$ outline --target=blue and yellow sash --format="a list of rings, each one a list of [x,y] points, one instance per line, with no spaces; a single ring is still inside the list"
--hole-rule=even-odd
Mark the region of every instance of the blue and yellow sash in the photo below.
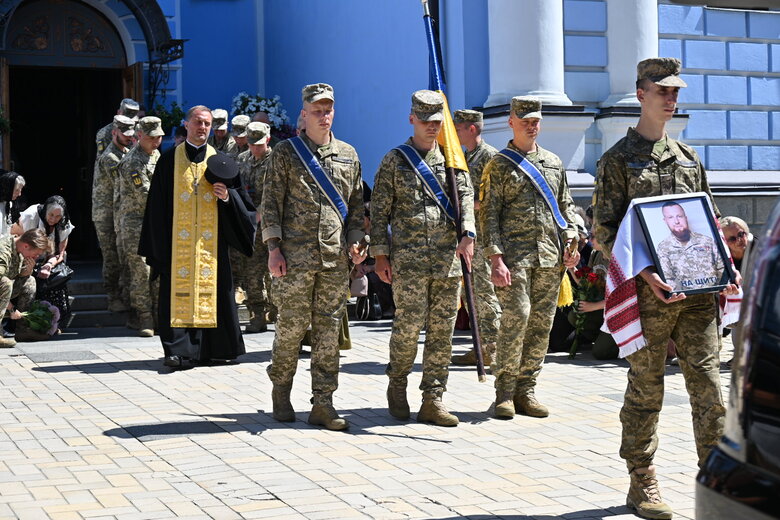
[[[342,221],[346,220],[348,213],[347,206],[338,190],[329,175],[325,172],[320,163],[310,150],[303,140],[298,135],[289,139],[295,151],[308,172],[331,204],[341,217]]]
[[[547,181],[537,168],[521,154],[509,148],[505,148],[498,153],[518,167],[528,178],[533,184],[548,206],[552,214],[557,225],[561,229],[566,229],[568,224],[561,213],[555,196]]]
[[[407,144],[402,144],[395,149],[400,151],[404,156],[422,182],[424,188],[429,194],[434,199],[449,218],[454,221],[456,216],[454,208],[450,200],[439,181],[417,151],[411,146]]]

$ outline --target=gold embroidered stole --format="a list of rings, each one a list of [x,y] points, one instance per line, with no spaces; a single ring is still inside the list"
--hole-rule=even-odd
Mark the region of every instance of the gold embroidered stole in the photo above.
[[[175,149],[171,277],[171,328],[215,328],[217,324],[217,287],[218,215],[217,200],[211,183],[205,180],[204,174],[207,168],[207,159],[217,153],[212,146],[208,146],[204,160],[198,164],[188,161],[184,143]]]

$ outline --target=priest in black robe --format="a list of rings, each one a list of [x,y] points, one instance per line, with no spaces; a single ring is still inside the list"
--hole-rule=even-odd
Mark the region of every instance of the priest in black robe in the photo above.
[[[152,278],[159,276],[160,286],[157,329],[164,349],[166,367],[181,368],[190,364],[212,360],[233,360],[245,352],[235,302],[228,247],[232,247],[248,256],[252,255],[256,225],[255,209],[237,174],[228,162],[233,160],[217,152],[206,143],[211,128],[212,116],[208,107],[196,106],[188,111],[185,123],[187,138],[185,142],[164,153],[157,162],[148,196],[138,253],[145,258],[152,271]],[[177,300],[189,290],[180,290],[182,276],[212,277],[212,267],[216,267],[216,280],[211,279],[211,292],[202,305],[197,283],[192,285],[194,294],[189,301],[195,304],[191,313]],[[206,227],[196,223],[203,210],[190,206],[190,218],[179,209],[182,203],[211,204],[212,217],[216,197],[216,222],[211,221],[213,233]],[[205,263],[187,263],[187,255],[182,262],[182,250],[187,251],[187,247],[198,253],[189,256],[205,259]],[[178,250],[176,272],[172,271],[173,250]],[[207,245],[211,236],[216,234],[216,244]],[[216,245],[216,253],[202,250]],[[177,211],[181,222],[174,223],[174,216]],[[171,293],[172,282],[177,292]]]

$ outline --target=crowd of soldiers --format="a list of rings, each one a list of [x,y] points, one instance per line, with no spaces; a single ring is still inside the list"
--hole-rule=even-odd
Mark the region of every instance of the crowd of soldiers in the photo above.
[[[495,376],[494,416],[510,420],[516,413],[542,418],[551,412],[535,396],[564,272],[579,262],[573,203],[561,159],[537,143],[543,118],[541,100],[526,95],[512,98],[508,122],[513,137],[501,152],[482,141],[482,112],[458,109],[453,119],[470,168],[456,175],[462,235],[457,236],[452,202],[447,195],[444,157],[437,141],[445,116],[445,99],[438,93],[424,89],[413,93],[408,117],[413,137],[386,153],[376,173],[371,208],[371,251],[379,278],[391,285],[396,308],[389,348],[387,401],[390,415],[404,421],[411,417],[407,388],[421,331],[426,328],[421,382],[422,402],[416,420],[442,426],[457,426],[458,418],[443,406],[450,363],[474,364],[475,352],[451,358],[453,329],[458,309],[462,258],[473,273],[484,347],[482,354]],[[302,339],[311,325],[312,409],[307,421],[335,431],[350,426],[332,405],[339,372],[338,333],[345,312],[349,267],[364,261],[368,253],[359,246],[365,234],[361,163],[354,148],[333,135],[335,96],[332,86],[322,83],[304,86],[298,136],[271,146],[269,125],[242,115],[233,118],[230,136],[226,110],[199,109],[212,123],[211,147],[237,158],[241,182],[256,206],[258,227],[253,257],[232,256],[235,282],[244,288],[252,319],[246,331],[266,331],[268,319],[276,319],[271,365],[273,418],[286,423],[297,419],[290,397]],[[647,346],[627,357],[631,368],[621,419],[624,439],[620,450],[632,478],[626,503],[646,518],[671,518],[671,508],[661,500],[652,459],[658,444],[656,427],[663,397],[663,369],[668,339],[673,338],[691,397],[697,449],[702,463],[722,431],[724,409],[719,386],[716,314],[712,295],[677,295],[650,266],[637,277],[637,291]],[[594,199],[594,231],[605,255],[609,255],[631,198],[709,190],[704,170],[694,149],[666,136],[665,125],[674,112],[681,86],[679,60],[653,57],[637,65],[637,95],[642,109],[639,124],[600,159]],[[131,306],[143,336],[154,334],[153,301],[148,268],[136,254],[137,233],[162,134],[158,117],[133,118],[140,107],[125,99],[111,127],[111,140],[96,163],[93,215],[105,261],[104,274],[112,311]],[[126,284],[118,281],[125,271],[130,279]]]

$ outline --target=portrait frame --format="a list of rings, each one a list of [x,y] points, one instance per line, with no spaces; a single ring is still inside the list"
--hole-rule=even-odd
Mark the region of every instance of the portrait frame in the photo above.
[[[666,295],[683,294],[689,295],[720,292],[730,283],[736,283],[736,274],[722,238],[706,193],[658,197],[639,203],[635,207],[652,260],[661,279],[675,288]],[[687,231],[688,242],[681,242],[674,233],[684,237]],[[680,211],[681,207],[684,224],[680,224]],[[671,226],[676,226],[674,232]]]

